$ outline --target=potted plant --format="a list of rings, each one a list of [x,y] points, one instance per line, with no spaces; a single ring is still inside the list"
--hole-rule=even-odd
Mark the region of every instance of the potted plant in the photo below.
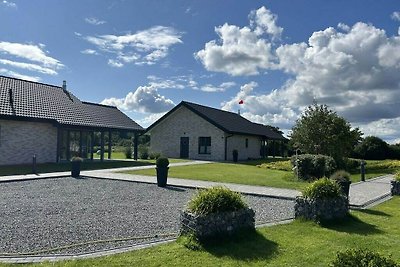
[[[169,167],[169,162],[168,158],[164,157],[159,157],[156,161],[157,182],[157,185],[160,187],[165,187],[167,183],[168,171]]]
[[[397,172],[394,176],[394,180],[391,181],[391,194],[394,195],[400,195],[400,172]]]
[[[343,170],[339,170],[332,174],[330,178],[331,179],[337,182],[341,189],[344,195],[348,198],[349,196],[349,191],[351,182],[350,179],[350,174],[347,172]]]
[[[75,178],[78,178],[80,175],[81,164],[83,161],[83,159],[79,157],[73,157],[71,160],[72,167],[71,168],[71,176]]]
[[[233,157],[233,161],[236,162],[238,162],[238,150],[236,149],[235,148],[232,152]]]

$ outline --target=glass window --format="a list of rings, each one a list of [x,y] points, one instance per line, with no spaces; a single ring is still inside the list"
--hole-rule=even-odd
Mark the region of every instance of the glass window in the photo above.
[[[211,154],[211,137],[199,137],[199,154]]]
[[[248,138],[246,138],[245,141],[245,147],[248,148]]]

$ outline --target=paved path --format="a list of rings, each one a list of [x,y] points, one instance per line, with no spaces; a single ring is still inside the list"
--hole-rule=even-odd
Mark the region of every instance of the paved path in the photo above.
[[[363,208],[374,205],[379,203],[385,199],[390,198],[391,194],[390,192],[391,188],[390,181],[394,179],[393,175],[387,175],[368,180],[364,182],[360,182],[351,184],[350,191],[350,205],[354,208]]]

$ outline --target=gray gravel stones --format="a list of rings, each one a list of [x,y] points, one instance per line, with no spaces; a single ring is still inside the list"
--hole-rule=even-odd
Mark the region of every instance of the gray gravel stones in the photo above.
[[[160,188],[155,185],[111,180],[91,179],[58,178],[50,179],[4,183],[0,183],[0,254],[40,251],[39,255],[52,254],[72,254],[102,250],[169,238],[176,236],[179,229],[179,214],[194,193],[195,189],[172,187]],[[294,205],[293,201],[245,195],[246,202],[256,211],[256,224],[291,218],[294,216]],[[69,245],[90,241],[117,239],[129,237],[145,237],[149,238],[124,241],[105,242],[74,246]],[[48,249],[64,246],[67,247],[53,252]],[[173,234],[168,237],[161,234]]]

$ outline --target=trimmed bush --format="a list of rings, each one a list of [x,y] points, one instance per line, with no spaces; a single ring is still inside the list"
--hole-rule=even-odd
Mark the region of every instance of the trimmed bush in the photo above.
[[[399,182],[400,182],[400,172],[396,172],[394,176],[395,180]]]
[[[336,170],[336,165],[335,161],[332,157],[321,155],[305,154],[297,156],[293,156],[291,159],[292,166],[296,168],[294,168],[295,174],[297,175],[296,167],[298,170],[299,179],[309,181],[307,180],[312,180],[326,176],[330,175]],[[298,167],[296,164],[297,161]]]
[[[148,148],[148,146],[142,144],[138,146],[139,158],[142,159],[148,159],[149,155]]]
[[[234,192],[225,187],[218,186],[201,190],[191,199],[188,205],[188,211],[189,211],[197,215],[207,215],[213,213],[219,212],[223,212],[236,211],[242,209],[247,208],[246,204],[242,199],[240,193]]]
[[[331,179],[337,182],[346,182],[350,181],[350,173],[347,172],[343,170],[338,170],[330,176],[330,180]]]
[[[149,154],[149,159],[154,160],[152,159],[157,159],[162,155],[160,153],[152,152]]]
[[[337,253],[336,257],[330,266],[335,267],[399,267],[400,265],[395,262],[391,259],[383,256],[378,253],[367,250],[357,249],[351,249],[346,251]]]
[[[312,199],[335,198],[340,197],[342,194],[341,190],[338,184],[335,182],[327,178],[323,178],[314,182],[308,186],[303,190],[303,195],[305,198]]]
[[[164,157],[160,157],[156,160],[156,164],[157,168],[165,168],[169,166],[169,162],[168,158]]]
[[[129,147],[125,147],[124,152],[126,159],[131,159],[132,157],[132,150],[131,146],[127,146]]]

